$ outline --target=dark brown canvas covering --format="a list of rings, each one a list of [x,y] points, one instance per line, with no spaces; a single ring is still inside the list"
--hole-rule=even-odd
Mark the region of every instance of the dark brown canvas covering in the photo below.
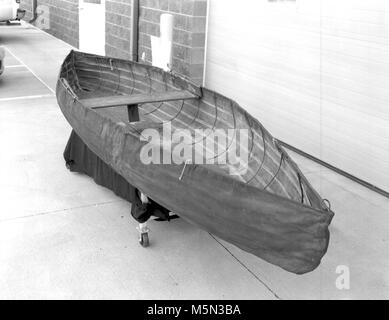
[[[72,51],[64,61],[57,86],[57,98],[61,109],[69,123],[90,149],[130,183],[165,207],[198,226],[239,247],[289,271],[300,274],[310,271],[317,267],[328,246],[329,238],[328,228],[333,214],[285,151],[262,125],[235,102],[215,92],[194,85],[182,78],[147,65]],[[140,152],[146,142],[140,139],[143,129],[152,128],[162,130],[161,126],[168,122],[173,129],[207,129],[211,132],[220,129],[247,129],[249,133],[247,170],[241,171],[229,164],[212,165],[190,164],[144,164],[140,159]],[[141,100],[139,107],[140,122],[128,122],[127,106],[107,108],[107,105],[122,104]],[[231,146],[237,140],[233,135],[226,148]],[[215,159],[224,152],[215,148]],[[236,175],[230,175],[231,169],[240,172]]]
[[[85,174],[91,177],[97,184],[105,187],[111,190],[120,197],[132,203],[131,210],[131,214],[134,219],[141,223],[145,222],[152,217],[156,217],[160,221],[169,221],[170,218],[168,210],[162,207],[149,198],[149,204],[142,204],[138,190],[133,186],[124,178],[115,172],[115,170],[105,163],[95,154],[90,150],[74,131],[72,131],[64,152],[64,157],[67,167],[70,171]]]

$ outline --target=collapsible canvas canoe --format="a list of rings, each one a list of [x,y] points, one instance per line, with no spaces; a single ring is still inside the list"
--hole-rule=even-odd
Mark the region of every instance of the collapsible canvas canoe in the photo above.
[[[193,224],[271,263],[298,274],[309,272],[318,266],[327,249],[329,241],[329,227],[333,214],[327,204],[312,187],[296,165],[279,144],[259,122],[232,100],[208,89],[199,87],[179,76],[148,65],[72,51],[62,65],[57,86],[57,99],[64,116],[76,132],[90,149],[130,183],[154,200]]]

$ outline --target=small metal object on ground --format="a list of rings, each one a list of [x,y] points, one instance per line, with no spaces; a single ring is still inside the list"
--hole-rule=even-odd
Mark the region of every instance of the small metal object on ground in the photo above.
[[[139,225],[137,228],[137,229],[139,233],[139,242],[142,247],[148,247],[149,245],[149,239],[148,235],[149,229],[147,226],[147,223],[139,223]]]

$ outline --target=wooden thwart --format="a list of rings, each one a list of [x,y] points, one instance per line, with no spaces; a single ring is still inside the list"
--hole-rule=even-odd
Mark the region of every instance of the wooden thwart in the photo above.
[[[123,95],[110,96],[97,98],[81,99],[80,102],[86,107],[94,109],[107,108],[119,106],[130,105],[135,105],[147,103],[163,102],[180,100],[197,99],[200,97],[188,91],[182,90],[184,91],[170,91],[158,93],[145,94]]]

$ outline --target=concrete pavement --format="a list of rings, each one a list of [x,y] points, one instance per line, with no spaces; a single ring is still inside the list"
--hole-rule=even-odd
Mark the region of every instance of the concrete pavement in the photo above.
[[[168,223],[150,222],[152,246],[144,250],[137,242],[136,222],[130,218],[130,204],[117,197],[110,191],[97,185],[89,178],[66,170],[62,154],[71,129],[58,108],[54,92],[59,66],[71,47],[63,42],[26,24],[13,27],[0,26],[0,44],[6,47],[6,70],[0,81],[0,298],[51,298],[82,299],[86,298],[151,299],[297,299],[305,298],[320,299],[389,298],[389,258],[388,253],[389,219],[389,200],[362,187],[300,156],[292,155],[312,183],[324,197],[330,199],[336,215],[331,226],[331,242],[328,252],[319,268],[313,272],[302,276],[293,275],[240,250],[179,219]],[[347,266],[350,271],[350,290],[340,290],[335,286],[338,266]]]

